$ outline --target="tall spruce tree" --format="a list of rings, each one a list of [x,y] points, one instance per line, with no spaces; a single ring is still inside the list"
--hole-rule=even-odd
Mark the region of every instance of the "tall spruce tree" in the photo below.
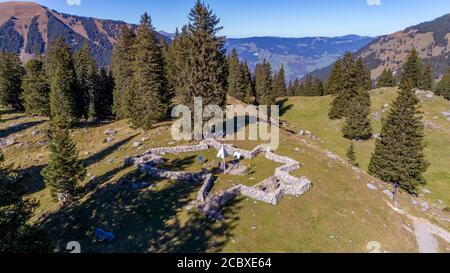
[[[341,69],[341,79],[336,82],[340,84],[335,86],[339,89],[332,102],[329,114],[330,119],[340,119],[348,116],[351,109],[350,105],[352,102],[354,97],[357,97],[359,89],[367,90],[371,89],[370,71],[367,71],[361,59],[359,59],[355,62],[351,53],[346,53],[343,59],[341,60],[339,65]]]
[[[46,67],[46,72],[49,77],[50,83],[50,116],[53,124],[62,127],[69,127],[75,124],[78,120],[78,115],[79,111],[76,98],[77,94],[77,81],[72,50],[71,50],[62,37],[50,45],[47,52],[45,65]]]
[[[114,86],[114,82],[111,74],[109,74],[104,68],[100,68],[102,69],[97,70],[96,81],[96,89],[92,97],[93,101],[94,111],[93,117],[96,119],[103,120],[108,119],[112,117],[113,93]]]
[[[442,96],[448,100],[450,100],[450,69],[442,78],[441,80],[436,86],[434,90],[435,94],[438,95]]]
[[[45,231],[29,223],[34,211],[39,206],[36,201],[28,199],[24,199],[20,196],[24,193],[24,186],[22,182],[13,171],[11,166],[4,166],[4,155],[0,151],[0,253],[47,253],[51,251],[51,243]]]
[[[52,197],[63,203],[73,201],[77,193],[77,186],[84,178],[86,174],[86,170],[82,163],[78,158],[78,152],[67,128],[63,128],[53,125],[49,134],[50,142],[49,147],[50,153],[47,166],[43,169],[42,173],[46,185],[50,190]]]
[[[27,62],[25,66],[26,70],[26,74],[23,78],[22,85],[23,92],[22,97],[23,102],[26,113],[30,115],[49,116],[50,114],[49,98],[50,92],[50,86],[48,82],[48,79],[45,73],[44,64],[42,58],[38,57]]]
[[[387,87],[395,87],[397,83],[396,84],[396,80],[391,69],[384,69],[382,73],[378,79],[376,87],[378,88]]]
[[[241,74],[241,68],[239,58],[237,51],[234,48],[228,58],[228,95],[238,99],[242,99],[243,98],[245,94],[242,93],[241,84],[242,77]]]
[[[345,124],[342,130],[345,138],[353,140],[369,140],[372,136],[372,129],[370,119],[370,96],[368,91],[362,88],[357,91],[358,95],[355,97],[354,96],[350,105],[350,110],[345,122]]]
[[[414,47],[409,54],[405,63],[402,68],[400,83],[399,87],[402,89],[409,88],[410,83],[413,88],[420,88],[421,83],[422,79],[423,71],[422,63],[415,48]]]
[[[134,56],[133,46],[135,42],[135,36],[132,30],[128,26],[123,26],[118,40],[113,49],[111,69],[114,80],[114,85],[113,98],[114,103],[113,108],[113,112],[118,119],[127,118],[127,105],[126,105],[128,93],[131,87],[131,82],[133,78],[133,68],[132,64]]]
[[[252,80],[252,76],[249,68],[247,63],[243,62],[242,64],[241,62],[241,71],[242,83],[245,89],[245,91],[244,102],[248,104],[253,104],[255,99],[255,93],[253,84]]]
[[[6,106],[11,108],[15,110],[22,110],[23,108],[21,97],[22,88],[21,90],[22,77],[25,75],[25,71],[19,58],[15,53],[9,52],[0,52],[0,105]]]
[[[274,81],[274,92],[276,93],[277,97],[283,97],[287,95],[286,86],[286,81],[285,74],[284,65],[281,65],[281,67],[279,71],[275,74]]]
[[[426,65],[423,71],[419,85],[420,85],[419,88],[425,90],[432,90],[434,81],[432,65],[430,64],[428,65]]]
[[[369,165],[369,173],[387,182],[394,183],[399,183],[402,188],[411,193],[416,193],[419,186],[427,184],[422,174],[426,171],[428,165],[424,153],[424,128],[421,113],[419,110],[419,100],[413,91],[414,87],[414,83],[410,81],[404,81],[398,96],[392,105],[391,109],[383,123],[380,139],[376,141],[376,146]]]
[[[271,67],[269,63],[264,59],[262,63],[258,67],[255,71],[255,87],[257,99],[257,104],[262,105],[275,105],[276,101],[276,95],[273,91],[273,87]]]
[[[130,123],[134,127],[145,129],[149,129],[158,122],[165,118],[167,111],[167,104],[165,100],[165,81],[163,65],[164,63],[161,50],[156,32],[152,25],[150,17],[146,12],[141,18],[140,26],[138,27],[136,40],[134,47],[135,57],[133,63],[133,68],[134,74],[133,78],[134,100],[131,101],[129,116]]]
[[[78,89],[77,94],[75,98],[77,106],[77,115],[79,118],[83,118],[92,120],[96,117],[94,101],[95,91],[96,93],[98,89],[97,74],[97,69],[95,61],[92,56],[90,50],[89,46],[86,42],[82,47],[74,56],[74,62],[75,70],[77,78],[77,83]]]
[[[177,91],[178,100],[186,104],[193,110],[194,97],[201,97],[203,100],[203,105],[217,105],[224,107],[226,102],[227,84],[227,65],[224,46],[224,37],[218,37],[217,34],[222,28],[218,26],[220,20],[206,5],[198,0],[188,16],[189,22],[185,30],[185,35],[182,31],[183,41],[183,51],[185,55],[180,66],[182,70],[180,74],[180,85]]]
[[[338,94],[342,88],[343,85],[342,81],[343,81],[342,60],[340,59],[334,63],[332,70],[328,79],[326,83],[325,94],[332,94],[330,95]]]

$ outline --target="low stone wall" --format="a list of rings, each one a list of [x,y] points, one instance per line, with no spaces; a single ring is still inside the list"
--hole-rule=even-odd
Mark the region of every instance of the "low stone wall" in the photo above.
[[[201,172],[197,173],[179,172],[169,171],[160,169],[151,164],[145,164],[140,166],[141,171],[142,171],[153,177],[163,178],[167,179],[176,180],[189,180],[196,181],[200,180],[205,177],[205,173]]]
[[[204,203],[209,193],[209,192],[213,185],[214,179],[214,178],[212,174],[208,174],[205,179],[201,188],[200,189],[198,193],[197,201]]]
[[[241,189],[241,194],[247,197],[273,205],[277,205],[279,201],[283,196],[284,195],[284,191],[282,187],[278,188],[276,191],[272,192],[266,192],[255,187],[242,186]]]

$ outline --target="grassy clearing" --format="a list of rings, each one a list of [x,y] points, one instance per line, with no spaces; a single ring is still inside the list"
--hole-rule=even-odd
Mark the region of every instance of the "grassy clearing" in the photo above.
[[[28,196],[40,200],[40,205],[35,217],[35,222],[46,227],[55,241],[55,251],[64,251],[67,241],[79,240],[84,252],[262,252],[266,251],[283,252],[367,252],[367,242],[376,241],[381,243],[383,252],[413,252],[417,250],[413,235],[402,227],[409,224],[406,219],[390,210],[384,200],[383,194],[370,191],[365,185],[373,179],[364,175],[358,175],[351,169],[328,158],[321,148],[307,143],[296,137],[283,132],[281,145],[277,153],[289,156],[301,162],[304,166],[294,174],[308,176],[314,183],[313,189],[300,198],[286,198],[276,207],[240,197],[223,209],[227,220],[223,223],[213,222],[196,213],[188,213],[185,208],[196,196],[200,185],[142,177],[134,167],[122,168],[124,157],[141,153],[151,147],[179,145],[184,143],[171,143],[168,126],[163,126],[144,133],[130,129],[124,121],[73,130],[73,135],[90,174],[81,185],[83,194],[80,201],[69,207],[61,207],[51,200],[39,174],[48,157],[47,150],[39,143],[46,140],[45,135],[32,133],[37,130],[44,130],[48,125],[47,121],[37,118],[22,117],[18,114],[4,114],[0,126],[0,133],[26,145],[14,145],[4,151],[6,157],[25,173],[29,174],[27,180],[30,190]],[[243,164],[252,165],[250,176],[230,176],[219,175],[215,190],[224,189],[233,184],[243,183],[249,185],[270,176],[278,165],[265,159],[263,155]],[[173,169],[194,171],[202,167],[197,159],[198,153],[169,156]],[[102,228],[113,232],[118,239],[110,243],[96,241],[93,235],[94,228]],[[39,122],[21,130],[10,131],[9,126],[15,122],[26,123]],[[117,131],[113,142],[103,143],[107,128]],[[258,143],[253,141],[235,142],[238,146],[247,149],[252,149]],[[216,152],[211,150],[199,153],[212,162]],[[146,181],[150,185],[136,190],[132,184]],[[143,142],[140,148],[133,147],[133,142]]]
[[[428,182],[426,189],[429,189],[432,193],[426,196],[438,204],[440,200],[450,207],[450,156],[449,152],[450,142],[450,123],[441,113],[450,110],[450,102],[440,97],[426,98],[421,96],[422,101],[421,108],[424,113],[424,120],[430,124],[426,128],[426,140],[428,144],[426,150],[427,158],[431,165],[425,175]],[[343,121],[335,121],[329,120],[327,116],[332,98],[329,96],[324,97],[297,97],[291,98],[283,104],[285,111],[282,119],[287,121],[294,126],[296,133],[300,130],[309,130],[320,139],[315,141],[321,147],[329,150],[344,158],[350,142],[342,137],[341,129],[343,125]],[[381,129],[381,118],[386,116],[385,105],[389,105],[392,100],[396,97],[397,89],[393,88],[385,88],[375,90],[371,92],[372,104],[372,112],[376,114],[371,118],[375,133],[379,133]],[[370,160],[371,154],[374,150],[375,140],[357,142],[355,145],[357,160],[362,168],[367,170]]]

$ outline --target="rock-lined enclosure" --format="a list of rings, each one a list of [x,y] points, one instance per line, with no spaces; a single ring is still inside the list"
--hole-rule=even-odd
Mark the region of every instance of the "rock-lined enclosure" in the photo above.
[[[308,178],[304,177],[299,178],[291,175],[290,173],[300,168],[300,163],[288,157],[277,155],[265,147],[260,145],[256,147],[251,151],[236,148],[234,145],[221,143],[213,139],[202,140],[199,144],[188,146],[164,147],[153,148],[142,154],[132,158],[125,158],[124,165],[137,164],[140,170],[152,176],[160,178],[198,182],[202,181],[202,185],[198,193],[198,198],[193,205],[199,208],[207,217],[218,219],[222,217],[219,211],[220,206],[224,205],[236,196],[241,195],[276,206],[283,196],[288,195],[300,196],[306,192],[311,188],[312,184]],[[246,159],[253,159],[259,154],[264,152],[267,159],[284,165],[275,169],[274,175],[253,186],[238,185],[224,191],[210,195],[210,190],[212,189],[215,179],[213,175],[205,171],[195,173],[170,171],[158,168],[157,164],[164,162],[163,154],[176,154],[194,152],[207,150],[213,148],[218,151],[223,147],[228,154],[240,153]]]

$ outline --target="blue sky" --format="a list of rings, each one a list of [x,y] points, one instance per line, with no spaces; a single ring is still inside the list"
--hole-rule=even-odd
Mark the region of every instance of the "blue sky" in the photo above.
[[[450,13],[450,5],[449,0],[206,0],[209,5],[221,19],[221,25],[225,27],[221,34],[230,37],[268,36],[294,37],[315,36],[335,36],[349,34],[354,34],[374,36],[391,33],[424,21],[428,21],[445,14]],[[149,12],[157,29],[171,32],[186,23],[188,11],[196,0],[37,0],[38,3],[62,12],[84,16],[122,20],[133,23],[138,23],[140,14],[145,11]]]

